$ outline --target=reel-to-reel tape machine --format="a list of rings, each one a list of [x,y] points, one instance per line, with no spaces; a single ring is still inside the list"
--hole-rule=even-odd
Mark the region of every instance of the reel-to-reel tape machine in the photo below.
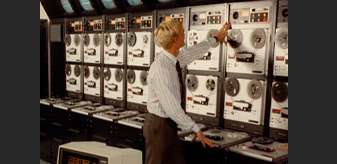
[[[264,125],[265,106],[263,105],[265,101],[266,85],[265,81],[261,80],[253,79],[246,79],[240,78],[226,77],[225,82],[224,111],[225,127],[232,128],[257,134],[262,134],[263,130],[260,126]]]
[[[127,14],[124,14],[120,15],[112,15],[106,16],[106,30],[105,32],[103,42],[104,40],[104,64],[124,65],[126,62],[126,35],[128,19],[127,18]]]
[[[286,82],[273,82],[272,88],[271,91],[272,101],[271,99],[270,118],[269,126],[270,128],[270,137],[275,138],[283,140],[288,140],[288,83]]]
[[[102,100],[102,71],[100,66],[89,65],[85,64],[83,69],[84,79],[83,84],[84,82],[84,89],[85,99],[94,101],[99,102],[103,101]]]
[[[105,66],[103,72],[104,84],[103,82],[104,88],[104,93],[105,103],[114,105],[122,107],[126,106],[125,105],[125,83],[124,81],[125,77],[125,73],[123,68],[116,68]]]
[[[82,38],[83,26],[83,18],[69,18],[67,19],[66,20],[66,28],[65,43],[66,49],[65,47],[66,53],[66,61],[69,62],[82,62],[83,60],[83,42]]]
[[[272,5],[272,1],[267,1],[263,2],[237,3],[230,3],[229,20],[231,24],[232,29],[228,31],[227,40],[229,44],[227,47],[226,68],[226,72],[231,73],[255,74],[258,75],[267,75],[269,46],[271,30],[272,24],[271,25],[272,19],[271,13]]]
[[[219,121],[215,118],[218,116],[217,110],[220,106],[218,102],[219,94],[219,78],[216,76],[208,75],[210,76],[202,75],[187,74],[185,82],[186,90],[186,95],[185,99],[186,105],[186,112],[189,114],[195,114],[199,115],[199,120],[196,121],[211,124],[213,123],[218,125]],[[209,116],[212,120],[206,119]]]
[[[155,11],[151,12],[135,13],[130,13],[128,16],[129,21],[128,23],[129,27],[129,31],[127,35],[127,64],[130,66],[135,66],[150,67],[151,64],[153,60],[153,52],[154,54],[153,47],[153,30],[155,29],[156,25],[154,21],[155,21],[156,16]]]
[[[142,70],[140,70],[128,69],[126,74],[127,86],[127,108],[129,109],[133,109],[145,112],[146,106],[147,106],[148,92],[147,79],[148,71]]]
[[[82,65],[78,64],[71,64],[67,63],[65,68],[66,80],[66,90],[71,92],[75,92],[79,94],[83,93],[83,78],[82,69]]]
[[[84,56],[83,56],[85,64],[86,63],[91,63],[98,64],[102,63],[103,59],[103,28],[104,22],[103,24],[104,17],[102,16],[96,16],[94,17],[84,17],[84,25],[83,42]]]
[[[191,7],[190,14],[190,28],[188,32],[187,39],[187,47],[190,47],[202,41],[213,37],[217,34],[218,30],[222,28],[223,25],[226,20],[227,12],[227,4],[222,4],[218,5],[208,5]],[[217,43],[212,45],[208,52],[201,57],[201,58],[194,61],[187,66],[187,69],[192,70],[220,71],[222,63],[221,64],[223,54],[222,49],[224,45]]]
[[[288,0],[279,0],[278,7],[278,13],[277,26],[275,34],[274,56],[274,68],[273,72],[274,76],[281,76],[288,77],[288,26]]]

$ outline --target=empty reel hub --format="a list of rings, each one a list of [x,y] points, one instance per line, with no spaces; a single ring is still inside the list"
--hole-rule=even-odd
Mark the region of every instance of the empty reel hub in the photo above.
[[[108,67],[104,67],[104,68],[103,72],[104,70],[103,75],[105,80],[108,81],[111,79],[111,72],[109,68]]]
[[[187,75],[186,80],[186,84],[189,91],[194,92],[198,87],[198,80],[196,76],[194,75]]]
[[[266,35],[264,30],[260,28],[256,28],[258,29],[255,29],[252,33],[250,38],[251,44],[254,48],[258,49],[262,48],[265,44],[266,39]]]
[[[131,84],[133,84],[135,81],[136,76],[135,78],[135,73],[132,69],[128,69],[127,72],[127,77],[126,75],[127,79],[127,82]]]
[[[288,87],[285,83],[281,82],[276,82],[272,87],[271,92],[273,93],[271,93],[274,100],[278,102],[284,102],[288,97]]]
[[[235,96],[239,93],[240,87],[238,80],[235,78],[228,78],[227,80],[226,78],[225,87],[225,93],[229,95],[230,96]]]
[[[242,43],[242,39],[243,39],[241,31],[238,29],[233,29],[228,33],[227,37],[227,41],[232,48],[238,48]]]
[[[190,33],[188,38],[190,46],[192,46],[198,43],[199,38],[199,34],[196,32],[198,31],[192,30]]]
[[[123,71],[119,68],[118,67],[115,71],[115,78],[117,82],[121,82],[123,79]]]

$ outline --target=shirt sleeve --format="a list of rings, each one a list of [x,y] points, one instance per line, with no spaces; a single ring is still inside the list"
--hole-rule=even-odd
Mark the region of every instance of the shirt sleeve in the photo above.
[[[151,80],[155,92],[158,97],[159,101],[163,108],[167,116],[171,118],[174,121],[180,126],[182,130],[191,130],[195,132],[196,133],[198,132],[200,128],[199,127],[189,116],[185,114],[184,110],[181,108],[179,100],[181,100],[175,96],[170,88],[174,88],[171,77],[172,77],[169,71],[167,70],[159,69],[154,75],[152,81]]]
[[[216,44],[216,39],[214,38],[210,38],[209,40],[205,40],[199,43],[187,48],[182,49],[179,53],[177,57],[178,61],[179,59],[180,66],[181,68],[184,67],[195,60],[199,59],[201,57],[210,49],[211,45]]]

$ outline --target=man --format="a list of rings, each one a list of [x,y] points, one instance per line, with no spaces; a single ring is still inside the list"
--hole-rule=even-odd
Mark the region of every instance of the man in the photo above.
[[[210,47],[218,42],[222,42],[227,35],[230,24],[226,23],[219,31],[214,38],[211,38],[186,49],[181,50],[179,49],[185,45],[184,39],[185,40],[184,30],[181,23],[175,20],[163,21],[155,30],[155,36],[158,43],[162,48],[162,52],[157,55],[150,68],[147,79],[149,92],[147,107],[148,113],[144,122],[143,131],[144,137],[146,140],[146,158],[145,164],[162,164],[166,163],[171,164],[184,164],[186,163],[183,151],[182,145],[177,135],[177,124],[181,127],[182,130],[191,130],[195,132],[193,140],[198,137],[205,149],[205,144],[211,147],[215,147],[203,134],[196,123],[187,115],[181,106],[181,93],[183,85],[181,72],[181,68],[201,57],[208,51]]]

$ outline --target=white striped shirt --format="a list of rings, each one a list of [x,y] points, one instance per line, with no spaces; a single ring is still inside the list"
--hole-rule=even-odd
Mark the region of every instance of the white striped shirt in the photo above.
[[[180,84],[176,67],[176,61],[179,60],[180,66],[181,68],[184,67],[195,60],[200,58],[209,50],[211,45],[216,43],[216,39],[212,38],[211,39],[203,41],[191,47],[180,50],[177,58],[170,53],[163,49],[156,57],[155,55],[155,61],[152,63],[148,73],[147,79],[149,92],[148,95],[147,108],[148,112],[156,115],[163,118],[170,118],[177,123],[177,125],[181,127],[182,130],[191,130],[195,132],[199,132],[199,127],[189,116],[185,114],[184,110],[180,107],[181,97],[180,88]]]

